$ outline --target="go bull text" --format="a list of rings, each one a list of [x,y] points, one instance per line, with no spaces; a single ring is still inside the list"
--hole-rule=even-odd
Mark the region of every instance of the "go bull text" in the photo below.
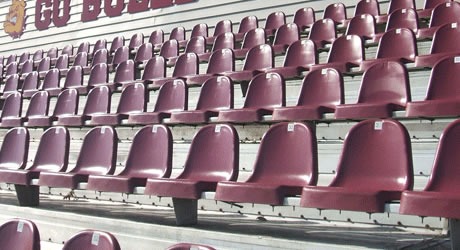
[[[178,5],[196,1],[197,0],[130,0],[126,5],[125,0],[83,0],[83,4],[77,7],[82,7],[81,17],[81,21],[85,22],[97,20],[103,10],[106,16],[113,17],[122,15],[126,8],[128,13],[135,13],[147,11],[151,9],[155,9]],[[35,7],[35,25],[38,30],[48,29],[52,22],[57,27],[66,26],[70,18],[70,12],[71,8],[70,4],[71,0],[37,0]]]

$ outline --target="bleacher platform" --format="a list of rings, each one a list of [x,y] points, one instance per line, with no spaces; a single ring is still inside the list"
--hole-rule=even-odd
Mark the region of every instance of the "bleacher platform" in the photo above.
[[[23,34],[0,35],[0,208],[3,212],[0,216],[0,244],[29,244],[23,240],[13,241],[14,236],[21,237],[25,225],[41,233],[31,237],[45,249],[270,249],[460,249],[460,232],[456,162],[459,139],[460,87],[456,82],[460,75],[460,11],[460,2],[445,0],[412,0],[276,1],[272,0],[234,1],[125,1],[124,7],[118,2],[104,7],[95,21],[96,3],[75,1],[52,7],[43,1],[13,0],[11,4],[23,4],[26,14]],[[5,13],[12,10],[6,1],[0,7]],[[68,20],[53,12],[60,9],[63,16],[69,11]]]

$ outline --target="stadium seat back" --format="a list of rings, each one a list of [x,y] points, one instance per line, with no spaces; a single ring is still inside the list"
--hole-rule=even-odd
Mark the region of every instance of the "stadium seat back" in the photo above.
[[[105,114],[110,113],[110,109],[111,97],[110,89],[106,86],[97,86],[90,90],[87,96],[87,98],[83,112],[84,115],[99,114]]]
[[[69,154],[70,136],[67,128],[59,126],[60,127],[52,127],[46,130],[41,137],[34,160],[32,166],[28,170],[32,171],[37,171],[60,172],[65,171],[67,167]]]
[[[2,144],[0,150],[0,168],[11,169],[23,169],[26,167],[29,148],[29,132],[26,128],[22,127],[18,127],[10,129],[4,136]],[[14,95],[10,95],[7,99],[13,96]]]
[[[400,62],[389,61],[376,64],[372,66],[364,73],[358,97],[358,103],[389,103],[402,106],[404,107],[411,97],[410,92],[409,79],[407,70]]]
[[[143,83],[136,83],[126,86],[122,91],[117,110],[117,113],[124,114],[134,112],[141,112],[145,111],[146,105],[146,94],[145,88]]]
[[[64,88],[72,87],[77,86],[82,86],[83,84],[83,70],[81,66],[72,66],[67,73],[67,74],[64,81]]]
[[[76,250],[80,249],[95,250],[121,250],[120,246],[116,238],[111,234],[106,232],[91,230],[86,230],[80,232],[73,236],[67,241],[65,243],[62,250]]]
[[[79,101],[78,92],[76,89],[65,89],[58,95],[54,111],[53,112],[53,116],[59,117],[57,116],[73,115],[77,114]]]
[[[228,49],[221,49],[213,52],[210,57],[209,59],[208,66],[206,73],[208,74],[234,71],[235,69],[235,57],[233,52],[232,49],[226,48]]]
[[[37,116],[47,116],[48,114],[49,106],[49,102],[50,98],[48,92],[46,91],[39,91],[32,95],[32,96],[30,100],[28,108],[26,112],[26,117]]]
[[[301,30],[311,27],[311,26],[315,21],[316,20],[315,17],[314,9],[310,7],[307,7],[299,9],[295,12],[293,19],[293,23],[296,23]]]
[[[172,168],[172,162],[173,140],[171,131],[166,125],[150,125],[142,128],[134,136],[125,166],[125,170],[120,175],[132,177],[147,178],[166,178],[170,176]]]
[[[0,226],[0,245],[5,249],[13,249],[36,250],[40,250],[40,237],[38,229],[35,224],[31,221],[22,219],[13,219],[8,221]]]
[[[216,76],[211,78],[204,82],[202,86],[199,98],[197,102],[196,110],[213,110],[215,111],[220,110],[224,110],[233,108],[234,101],[233,96],[233,84],[229,77],[222,76]]]
[[[343,23],[347,18],[346,12],[346,8],[344,4],[342,3],[335,3],[327,6],[323,13],[323,19],[328,18],[332,19],[335,23]]]
[[[116,132],[111,126],[102,126],[100,127],[96,127],[92,129],[85,135],[77,160],[75,167],[69,172],[80,174],[88,174],[101,175],[112,174],[115,170],[117,151],[117,140],[118,140]]]
[[[94,86],[99,84],[103,84],[108,82],[109,74],[107,64],[103,63],[99,63],[101,64],[97,64],[92,67],[88,80],[88,86]]]
[[[359,123],[352,127],[345,139],[341,156],[339,162],[336,175],[330,186],[340,187],[352,189],[363,188],[369,190],[401,191],[405,190],[412,189],[413,181],[412,156],[410,138],[408,133],[405,127],[397,121],[389,120],[367,120]]]
[[[154,112],[166,112],[179,111],[187,109],[188,100],[188,96],[187,85],[183,80],[178,79],[174,80],[168,81],[161,86],[159,92],[158,97],[155,104]]]
[[[232,126],[225,124],[210,124],[200,129],[194,137],[191,143],[188,155],[185,162],[183,172],[176,178],[181,179],[214,182],[230,180],[236,180],[239,168],[239,138],[237,132]]]
[[[246,97],[243,108],[249,108],[268,109],[283,106],[285,106],[285,82],[282,76],[276,73],[264,73],[256,76],[250,81]]]
[[[316,138],[315,134],[310,127],[302,123],[286,123],[274,124],[263,136],[256,158],[252,174],[247,182],[255,182],[265,184],[275,185],[298,186],[315,185],[317,181],[318,171],[318,164]]]
[[[335,69],[331,68],[323,69],[311,71],[308,75],[306,75],[303,81],[298,101],[296,106],[310,106],[317,107],[321,106],[333,108],[337,105],[344,103],[344,82],[342,74]]]

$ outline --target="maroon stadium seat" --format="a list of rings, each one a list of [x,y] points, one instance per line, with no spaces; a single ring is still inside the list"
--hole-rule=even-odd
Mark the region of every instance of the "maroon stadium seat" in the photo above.
[[[416,35],[419,29],[418,21],[418,17],[416,11],[413,9],[398,9],[393,12],[389,15],[387,24],[385,30],[386,32],[391,30],[394,29],[406,28],[412,30]],[[383,33],[376,34],[374,41],[378,41],[380,39],[383,34]]]
[[[381,16],[377,17],[378,23],[385,23],[387,20],[389,15],[395,11],[399,9],[416,9],[415,0],[390,0],[388,7],[387,14],[379,15]]]
[[[242,109],[223,110],[219,112],[218,119],[219,122],[223,122],[244,123],[261,121],[264,115],[271,115],[274,108],[282,107],[285,106],[285,82],[283,77],[276,73],[263,73],[254,77],[249,84],[245,101]]]
[[[87,85],[83,85],[83,81],[80,85],[77,84],[69,86],[64,86],[65,88],[69,88],[76,89],[80,95],[82,95],[87,94],[89,90],[95,86],[107,85],[109,74],[108,70],[107,65],[106,63],[98,63],[92,67],[89,76],[87,83]],[[105,50],[101,50],[96,53],[96,56],[93,58],[97,58],[98,54]],[[75,76],[77,81],[78,80],[78,76]],[[78,71],[74,73],[78,74]]]
[[[145,112],[146,104],[146,93],[144,85],[141,83],[135,83],[127,86],[123,89],[116,112],[117,113],[103,114],[96,114],[92,115],[89,124],[94,125],[117,125],[121,124],[122,120],[128,118],[129,114],[136,113],[140,113]]]
[[[89,250],[121,250],[120,246],[116,238],[111,234],[107,232],[92,230],[84,230],[71,237],[70,239],[66,241],[62,249],[63,250],[78,250],[82,249]]]
[[[75,54],[82,53],[82,52],[89,53],[90,51],[90,43],[86,41],[81,43],[80,43]]]
[[[116,50],[110,64],[108,64],[109,68],[110,73],[111,72],[115,71],[118,65],[125,61],[129,60],[129,47],[127,46],[122,46]]]
[[[107,49],[100,49],[93,54],[92,60],[90,65],[86,67],[83,67],[84,73],[85,74],[89,74],[91,71],[92,67],[100,63],[104,63],[106,64],[110,63],[108,61],[109,56],[108,51]]]
[[[176,244],[167,248],[166,250],[204,250],[216,250],[215,248],[205,245],[190,243],[179,243],[177,244]]]
[[[34,66],[38,66],[39,62],[44,58],[44,53],[43,49],[39,49],[35,51],[31,59],[33,60],[34,64]],[[0,62],[2,63],[3,61],[2,59]]]
[[[55,68],[61,70],[67,70],[69,67],[69,56],[66,54],[62,55],[60,55],[57,59],[55,63],[54,69]],[[41,76],[42,78],[42,75]]]
[[[418,55],[416,38],[414,33],[412,30],[405,28],[399,28],[395,29],[392,29],[384,33],[379,42],[375,59],[366,60],[361,62],[360,70],[364,71],[374,64],[379,62],[390,61],[398,61],[402,63],[410,63],[414,62],[417,55]],[[395,46],[396,43],[399,46]]]
[[[81,66],[72,66],[67,73],[66,77],[65,78],[63,87],[64,89],[71,88],[81,88],[83,85],[83,70]]]
[[[29,132],[26,128],[22,127],[17,127],[9,130],[6,133],[3,137],[3,141],[0,150],[0,169],[9,169],[14,170],[23,169],[27,166],[27,162],[29,147]]]
[[[23,82],[22,88],[22,92],[24,96],[28,96],[29,97],[33,95],[37,90],[38,92],[39,77],[39,73],[35,71],[33,72],[32,72],[26,76]]]
[[[78,106],[79,100],[78,91],[74,89],[64,89],[59,95],[56,102],[52,117],[49,117],[53,120],[57,120],[62,116],[72,115],[76,115],[78,110]]]
[[[168,127],[161,125],[152,125],[141,128],[135,135],[130,149],[128,155],[124,169],[120,174],[113,176],[105,175],[90,175],[88,181],[87,189],[92,190],[112,192],[133,193],[135,187],[141,186],[145,186],[148,178],[167,178],[170,176],[172,167],[172,134]]]
[[[31,184],[32,179],[38,179],[40,172],[62,172],[66,170],[68,162],[70,139],[69,131],[63,127],[51,127],[45,131],[41,137],[33,163],[27,170],[19,169],[0,169],[0,182],[15,184],[15,188],[18,198],[20,206],[39,206],[39,187]]]
[[[88,79],[87,84],[80,87],[72,87],[77,89],[80,95],[81,94],[87,94],[89,90],[90,89],[96,86],[107,85],[109,77],[109,72],[107,64],[103,63],[102,63],[94,65],[91,69],[90,74]]]
[[[349,22],[345,35],[356,35],[360,36],[363,40],[369,40],[373,41],[376,33],[376,24],[374,16],[373,16],[369,14],[362,14],[352,18]]]
[[[425,0],[424,6],[423,9],[417,10],[419,18],[430,18],[435,7],[436,7],[440,4],[446,3],[448,2],[452,2],[452,0]]]
[[[58,51],[57,47],[52,47],[47,51],[46,56],[50,58],[53,65],[56,61],[58,57]]]
[[[275,36],[274,38],[272,47],[275,54],[280,54],[285,53],[288,46],[295,42],[300,40],[300,31],[296,23],[289,23],[281,26],[276,30]]]
[[[97,86],[90,90],[87,96],[85,106],[81,115],[69,114],[69,111],[73,111],[74,105],[72,105],[71,109],[65,111],[65,115],[58,115],[57,125],[72,126],[82,126],[86,120],[89,120],[93,114],[105,114],[110,113],[111,93],[110,89],[106,86]]]
[[[347,20],[346,9],[345,5],[342,3],[335,3],[328,5],[324,10],[323,15],[323,19],[324,19],[328,18],[333,20],[336,24],[344,24],[346,21]]]
[[[144,37],[143,33],[139,32],[140,33],[136,33],[131,36],[130,41],[128,45],[130,52],[135,52],[143,43],[144,45]]]
[[[88,67],[88,53],[84,52],[81,52],[76,55],[72,65],[73,66]],[[63,71],[61,70],[62,73],[66,74],[67,72],[68,71]]]
[[[256,28],[256,29],[251,30],[244,34],[244,38],[240,49],[236,49],[234,50],[235,56],[236,58],[241,59],[246,57],[247,53],[250,49],[259,45],[265,44],[267,39],[266,34],[264,29],[260,28]]]
[[[102,49],[107,49],[107,40],[105,39],[98,39],[93,46],[92,52],[89,55],[88,53],[89,59],[92,59],[96,53],[98,51]]]
[[[57,96],[60,92],[62,88],[60,86],[60,78],[61,80],[60,71],[57,69],[50,69],[46,74],[43,80],[42,85],[39,90],[45,90],[49,92],[50,96]],[[24,97],[29,97],[29,94],[24,93]]]
[[[153,179],[148,179],[144,194],[150,195],[163,196],[184,199],[199,199],[203,191],[215,191],[218,182],[223,181],[234,181],[237,179],[239,167],[239,148],[238,135],[236,131],[232,126],[224,124],[212,124],[204,127],[199,130],[192,140],[187,158],[182,173],[174,179],[159,178]]]
[[[227,72],[233,72],[235,69],[235,61],[234,54],[232,50],[227,48],[228,49],[223,49],[214,51],[209,59],[207,70],[205,74],[201,74],[187,77],[186,78],[187,85],[201,85],[208,79],[220,73]]]
[[[199,23],[201,24],[196,24],[192,29],[190,36],[190,39],[194,37],[201,36],[205,38],[205,39],[208,38],[208,25],[205,23]],[[179,41],[180,47],[184,47],[187,43],[187,40]]]
[[[111,43],[111,45],[109,51],[110,55],[113,56],[117,49],[124,46],[125,44],[125,38],[122,36],[116,36],[118,37],[114,37]]]
[[[163,43],[160,49],[159,55],[163,57],[168,60],[167,63],[168,66],[170,66],[174,65],[173,62],[169,62],[170,58],[174,58],[179,56],[179,44],[177,40],[175,39],[170,39],[172,40],[168,40]]]
[[[212,53],[218,50],[229,48],[227,49],[234,49],[235,47],[235,41],[234,34],[230,32],[226,32],[228,33],[224,33],[217,36],[213,44],[212,48],[210,52],[206,53],[199,54],[200,61],[208,61],[208,60]]]
[[[113,91],[114,91],[116,87],[123,86],[134,82],[136,77],[134,76],[136,75],[135,64],[133,60],[126,60],[128,61],[121,62],[116,68],[114,77],[113,82],[107,83],[107,86]]]
[[[412,154],[409,134],[403,125],[393,120],[365,120],[352,127],[345,139],[342,154],[337,168],[336,175],[329,186],[304,187],[301,198],[301,206],[323,209],[330,209],[360,211],[371,213],[376,212],[384,212],[385,203],[395,200],[399,200],[403,191],[412,189],[413,183]]]
[[[187,86],[184,81],[180,79],[166,81],[160,88],[153,112],[135,113],[130,114],[128,118],[128,124],[140,124],[161,123],[164,118],[169,118],[172,112],[177,111],[182,111],[187,109],[188,101],[188,93]]]
[[[209,122],[210,117],[214,117],[217,116],[219,111],[222,110],[232,109],[234,100],[233,97],[233,83],[228,77],[220,76],[212,76],[203,83],[195,110],[175,112],[171,113],[170,123],[184,123],[186,124],[203,123]]]
[[[267,44],[263,44],[257,46],[250,49],[247,54],[241,71],[225,72],[220,74],[230,77],[234,81],[240,82],[241,81],[248,81],[259,72],[256,70],[262,70],[268,68],[273,68],[275,64],[274,61],[274,55],[273,50],[271,46]],[[246,91],[245,87],[242,87],[243,93],[247,92]]]
[[[67,45],[65,45],[62,49],[60,55],[66,55],[70,58],[72,58],[74,55],[74,49],[73,45],[69,44]]]
[[[267,17],[265,21],[265,25],[264,28],[267,35],[268,36],[273,36],[278,28],[285,24],[286,22],[286,18],[284,12],[280,11],[278,11],[276,12],[270,13]]]
[[[137,80],[141,82],[142,82],[147,85],[147,84],[151,83],[153,79],[161,78],[165,78],[166,76],[166,60],[164,57],[160,56],[155,56],[148,60],[145,64],[144,69],[140,80]]]
[[[327,62],[323,64],[317,64],[311,66],[311,70],[315,69],[324,68],[334,68],[343,73],[349,71],[351,67],[358,66],[364,59],[364,52],[363,41],[359,36],[355,35],[348,35],[337,38],[333,43],[328,55]]]
[[[323,113],[335,112],[335,106],[344,103],[344,91],[342,74],[334,69],[330,68],[311,71],[304,78],[298,101],[296,106],[275,108],[272,115],[272,119],[276,121],[285,120],[289,121],[300,120],[318,120],[323,118]]]
[[[39,75],[43,75],[44,76],[49,69],[50,71],[51,65],[51,59],[49,57],[45,57],[38,63],[37,70],[35,70],[41,74]]]
[[[460,5],[458,2],[452,1],[447,2],[443,1],[445,2],[434,8],[431,16],[430,23],[428,28],[420,29],[418,33],[418,38],[426,38],[432,37],[438,28],[443,25],[451,23],[460,23]]]
[[[305,39],[303,40],[299,40],[291,44],[287,49],[284,60],[283,66],[279,67],[271,68],[260,70],[262,72],[270,72],[277,73],[281,75],[286,79],[297,77],[301,75],[301,72],[308,70],[310,66],[318,63],[318,56],[315,44],[309,39]]]
[[[26,112],[25,117],[23,117],[23,121],[27,121],[27,127],[36,127],[49,126],[49,121],[42,122],[42,117],[48,117],[48,115],[50,96],[47,91],[38,91],[31,97],[28,108]]]
[[[77,188],[79,183],[86,182],[89,175],[98,175],[113,174],[115,168],[117,152],[117,140],[118,140],[116,132],[112,127],[106,126],[92,128],[85,136],[77,160],[77,161],[73,169],[66,173],[50,172],[40,172],[39,183],[40,186],[56,187],[69,188],[73,189]]]
[[[153,57],[153,47],[151,43],[145,43],[141,45],[138,48],[134,58],[134,61],[137,66],[142,65],[147,61]]]
[[[35,250],[40,250],[40,237],[38,229],[35,224],[31,221],[22,219],[11,219],[0,226],[0,245],[5,249],[12,249]]]
[[[174,80],[180,78],[184,78],[184,77],[197,75],[199,72],[199,61],[198,56],[194,53],[187,53],[179,56],[176,63],[171,77],[160,78],[150,79],[147,81],[150,88],[158,88],[162,86],[165,82]]]
[[[28,74],[33,71],[34,67],[34,63],[32,59],[28,59],[23,63],[21,69],[20,67],[19,74],[20,74],[22,79]]]
[[[28,60],[30,59],[30,53],[26,51],[27,52],[23,52],[20,56],[18,62],[18,67],[21,68],[24,63]]]
[[[457,208],[460,203],[460,199],[458,191],[459,187],[457,179],[460,174],[457,163],[460,158],[457,152],[460,140],[460,120],[456,120],[448,125],[441,135],[430,177],[428,183],[423,191],[406,191],[402,193],[401,200],[400,213],[405,214],[409,214],[423,216],[427,216],[451,218],[460,218],[460,214]]]
[[[312,129],[302,123],[279,123],[272,126],[265,134],[262,139],[252,173],[248,180],[244,182],[219,182],[216,189],[215,199],[230,202],[234,202],[257,203],[275,205],[282,205],[285,197],[300,195],[302,191],[302,187],[316,184],[318,176],[316,136]]]
[[[183,53],[194,53],[198,55],[200,57],[198,58],[203,57],[207,50],[207,46],[205,37],[201,36],[198,36],[191,38],[188,40]],[[167,65],[170,66],[174,66],[179,56],[175,56],[173,57],[169,57],[167,61]]]
[[[314,9],[310,7],[306,7],[304,8],[298,9],[295,13],[293,19],[293,23],[296,23],[300,30],[304,30],[311,27],[315,21],[315,16]]]
[[[172,29],[169,36],[169,40],[177,40],[178,43],[186,40],[185,28],[181,26],[180,26]]]
[[[206,38],[206,43],[209,44],[213,44],[216,37],[222,34],[229,32],[233,33],[233,24],[231,20],[222,20],[218,22],[217,21],[216,27],[215,25],[213,36],[209,37]]]
[[[375,118],[383,118],[392,117],[393,111],[400,110],[404,110],[407,102],[411,101],[409,79],[407,70],[400,62],[388,61],[375,64],[368,69],[364,74],[362,80],[357,103],[353,104],[345,104],[336,106],[335,115],[337,119],[352,119]]]
[[[13,93],[18,91],[19,83],[19,78],[20,78],[18,74],[14,74],[6,77],[4,86],[2,92],[2,99],[6,98],[9,94]]]
[[[7,64],[5,68],[5,76],[6,76],[19,73],[18,70],[18,64],[17,62],[13,62],[8,64]]]
[[[196,24],[192,29],[190,36],[190,38],[198,36],[202,36],[207,38],[208,36],[208,25],[205,23],[198,23],[200,24]]]
[[[10,127],[21,126],[22,103],[22,97],[20,93],[18,92],[13,92],[7,96],[3,104],[0,117],[1,119],[0,127]]]
[[[309,36],[308,38],[313,41],[318,48],[323,48],[327,44],[333,43],[337,37],[335,24],[333,20],[331,19],[322,19],[317,21],[312,25],[312,26],[310,30]]]
[[[151,32],[148,42],[152,44],[155,51],[158,51],[163,43],[164,43],[164,31],[161,29],[156,29]]]
[[[10,54],[7,58],[5,65],[8,65],[12,63],[17,61],[17,55],[15,54]]]
[[[450,116],[456,116],[460,115],[460,96],[459,98],[460,89],[457,80],[460,75],[460,57],[449,57],[440,61],[433,67],[430,78],[427,94],[425,100],[421,101],[411,102],[407,103],[406,114],[409,117],[427,117]]]
[[[460,47],[456,45],[460,38],[460,28],[458,23],[451,23],[442,26],[438,28],[434,35],[433,40],[430,51],[430,54],[417,56],[415,62],[415,67],[432,67],[440,60],[446,57],[460,55]]]
[[[244,37],[247,32],[254,29],[258,28],[258,18],[255,16],[247,16],[241,19],[239,26],[238,33],[235,34],[235,38],[237,41],[241,41]]]
[[[71,115],[75,115],[77,111],[78,107],[78,92],[74,89],[68,89],[62,91],[58,96],[53,114],[49,116],[45,115],[35,115],[32,117],[28,116],[28,121],[30,126],[38,126],[47,127],[52,125],[52,122],[57,120],[59,116]],[[32,103],[32,98],[31,101]]]

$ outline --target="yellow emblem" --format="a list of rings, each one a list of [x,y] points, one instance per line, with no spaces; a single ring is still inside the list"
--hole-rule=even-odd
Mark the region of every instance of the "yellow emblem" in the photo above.
[[[9,11],[7,15],[6,14],[6,19],[3,25],[5,33],[9,34],[13,39],[20,38],[23,33],[25,29],[26,24],[26,20],[25,11],[26,4],[25,0],[12,0],[12,3],[10,7],[9,6]]]

